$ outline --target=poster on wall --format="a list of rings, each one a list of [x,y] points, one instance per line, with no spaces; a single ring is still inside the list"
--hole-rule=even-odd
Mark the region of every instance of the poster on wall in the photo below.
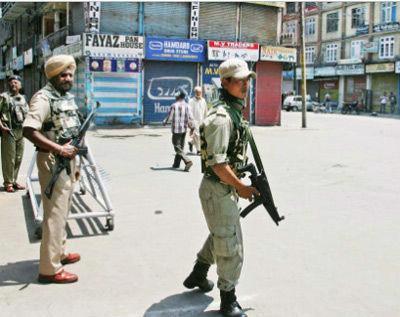
[[[119,35],[103,34],[99,34],[83,33],[83,49],[84,55],[92,57],[124,58],[140,58],[140,59],[144,57],[144,42],[142,36]]]
[[[119,59],[97,58],[89,58],[89,67],[90,71],[95,72],[141,72],[141,64],[139,59]]]
[[[226,60],[230,58],[240,58],[246,61],[259,61],[259,44],[257,43],[238,42],[218,41],[208,41],[208,60],[218,60],[222,61]]]
[[[163,38],[153,37],[146,37],[145,54],[145,58],[149,60],[181,61],[193,62],[197,62],[202,63],[205,59],[205,41],[200,40],[180,39]]]

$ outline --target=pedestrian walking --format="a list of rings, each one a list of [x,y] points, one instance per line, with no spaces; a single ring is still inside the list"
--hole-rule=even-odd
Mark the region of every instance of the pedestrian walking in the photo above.
[[[72,87],[76,64],[74,58],[69,55],[59,55],[50,58],[45,65],[45,73],[48,80],[47,85],[36,93],[32,98],[29,111],[23,125],[24,136],[28,138],[37,148],[37,163],[39,180],[41,188],[41,196],[44,213],[42,228],[42,239],[40,249],[40,257],[38,282],[43,283],[70,283],[78,281],[78,275],[64,271],[63,266],[80,260],[80,255],[76,253],[66,253],[66,223],[71,204],[74,184],[77,178],[75,157],[78,149],[70,144],[59,144],[61,137],[71,138],[77,136],[80,125],[78,114],[78,108],[74,100],[74,96],[68,92]],[[72,172],[68,175],[64,169],[55,184],[52,196],[49,200],[44,193],[46,187],[52,175],[56,155],[71,159],[70,166]]]
[[[16,191],[14,190],[24,190],[25,187],[17,182],[19,171],[23,156],[24,150],[24,142],[22,126],[23,122],[28,111],[28,105],[26,99],[20,92],[22,87],[21,84],[21,79],[18,75],[13,75],[8,78],[8,91],[0,95],[0,128],[2,137],[1,140],[2,168],[5,191],[11,193]]]
[[[331,113],[332,112],[331,103],[331,97],[329,93],[327,92],[324,97],[324,101],[326,110]]]
[[[209,230],[209,234],[202,248],[197,254],[197,259],[192,271],[182,284],[189,289],[197,287],[204,292],[211,291],[214,283],[206,278],[210,265],[216,263],[221,302],[220,311],[224,316],[247,317],[236,299],[235,289],[239,279],[243,262],[243,246],[238,201],[239,197],[251,200],[258,193],[256,189],[243,183],[236,169],[245,165],[247,160],[246,153],[248,140],[247,135],[247,123],[244,119],[242,113],[249,87],[249,79],[255,77],[255,73],[249,70],[246,62],[237,58],[227,60],[220,65],[219,70],[222,88],[219,99],[208,113],[200,128],[202,170],[204,174],[199,191],[203,211]]]
[[[187,94],[181,89],[176,96],[176,102],[171,105],[169,112],[167,116],[163,121],[164,126],[171,120],[172,142],[175,152],[175,157],[174,162],[172,166],[174,168],[179,168],[182,159],[184,161],[185,165],[184,171],[189,171],[193,164],[193,163],[184,153],[184,148],[186,135],[188,128],[192,131],[192,119],[190,111],[189,106],[185,100]]]
[[[200,154],[200,136],[199,129],[200,125],[204,119],[207,114],[208,109],[207,104],[205,100],[202,96],[202,89],[199,85],[194,88],[195,96],[189,100],[189,107],[191,112],[193,127],[193,131],[190,136],[191,136],[191,140],[189,140],[189,147],[191,153],[194,146],[198,155]]]
[[[388,101],[387,94],[385,91],[382,96],[380,98],[380,113],[386,113],[386,105]]]
[[[392,115],[395,111],[395,108],[397,103],[397,99],[393,92],[390,92],[389,99],[390,105],[390,109]]]

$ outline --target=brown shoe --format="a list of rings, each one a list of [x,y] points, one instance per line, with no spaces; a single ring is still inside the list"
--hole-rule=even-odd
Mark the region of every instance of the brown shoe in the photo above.
[[[185,166],[184,171],[189,172],[189,171],[193,164],[193,162],[189,161]]]
[[[26,187],[17,183],[16,182],[13,186],[14,189],[17,190],[25,190],[26,188]]]
[[[69,283],[73,283],[77,281],[78,281],[78,276],[75,274],[67,272],[63,270],[58,273],[53,275],[47,275],[39,274],[38,278],[38,282],[46,284],[51,283],[64,284]]]
[[[65,258],[61,260],[61,264],[65,265],[74,263],[79,261],[80,259],[80,255],[77,253],[69,253]]]
[[[15,192],[15,191],[12,184],[9,184],[5,185],[5,191],[9,193],[11,193]]]

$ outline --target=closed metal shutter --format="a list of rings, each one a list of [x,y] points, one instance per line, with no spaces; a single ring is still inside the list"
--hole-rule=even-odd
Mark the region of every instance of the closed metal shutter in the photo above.
[[[115,73],[93,72],[94,80],[93,90],[94,96],[94,100],[100,102],[101,106],[96,117],[96,124],[113,124],[117,123],[122,124],[128,124],[135,120],[139,120],[138,94],[139,88],[139,73]]]
[[[114,34],[125,35],[138,35],[138,10],[139,4],[136,2],[101,2],[100,29],[100,33]]]
[[[180,62],[172,62],[146,61],[145,70],[144,112],[144,123],[152,123],[161,122],[166,116],[169,110],[171,104],[175,103],[175,94],[178,90],[180,88],[186,91],[189,96],[193,95],[193,89],[196,82],[197,74],[197,67],[196,63]]]
[[[240,30],[241,28],[240,40],[244,42],[256,42],[262,44],[276,45],[276,41],[277,27],[277,10],[268,6],[259,5],[253,4],[241,3],[241,13]]]
[[[80,34],[84,32],[85,30],[84,8],[84,7],[82,2],[70,2],[71,17],[71,21],[70,24],[72,28],[72,34]]]
[[[201,39],[212,40],[217,40],[236,41],[237,8],[238,4],[236,3],[222,2],[224,3],[212,2],[200,2],[199,27],[199,36]]]
[[[188,38],[189,34],[190,20],[190,3],[188,2],[148,2],[144,2],[144,33],[149,36],[170,37]]]

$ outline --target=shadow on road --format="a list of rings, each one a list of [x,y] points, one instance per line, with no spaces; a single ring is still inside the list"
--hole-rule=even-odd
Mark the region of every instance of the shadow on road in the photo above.
[[[29,286],[29,284],[37,284],[37,277],[38,273],[39,261],[37,260],[29,260],[12,263],[8,263],[4,265],[0,265],[0,287],[8,286],[23,285],[19,290],[22,290]]]
[[[190,291],[177,294],[169,296],[163,299],[159,302],[154,304],[147,309],[143,316],[146,317],[169,317],[173,316],[176,317],[199,316],[209,317],[216,316],[220,316],[218,310],[210,311],[205,312],[205,310],[213,300],[213,298],[197,290],[195,291]]]
[[[186,173],[183,169],[179,169],[170,167],[150,167],[151,170],[158,171],[171,171],[180,172],[184,172]]]

